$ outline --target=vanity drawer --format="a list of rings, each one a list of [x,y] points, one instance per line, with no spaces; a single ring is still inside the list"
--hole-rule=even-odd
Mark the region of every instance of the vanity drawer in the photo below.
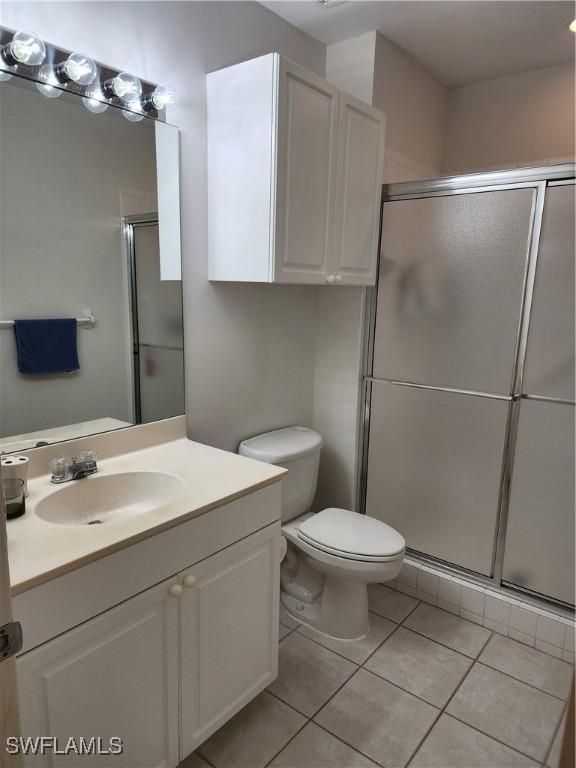
[[[24,640],[23,653],[141,592],[180,571],[227,547],[260,529],[275,523],[280,536],[281,483],[278,482],[219,507],[98,560],[17,595],[13,599],[14,618],[22,623]]]

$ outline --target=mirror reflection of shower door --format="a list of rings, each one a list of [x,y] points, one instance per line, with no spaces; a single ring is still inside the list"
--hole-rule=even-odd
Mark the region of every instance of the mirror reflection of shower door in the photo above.
[[[182,295],[181,281],[162,281],[160,271],[160,254],[157,215],[127,220],[131,268],[133,305],[135,414],[137,423],[145,423],[184,414]]]

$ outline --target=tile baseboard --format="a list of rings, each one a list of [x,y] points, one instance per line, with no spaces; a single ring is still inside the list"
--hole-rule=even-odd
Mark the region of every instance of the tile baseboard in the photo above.
[[[574,664],[575,620],[536,606],[518,597],[513,597],[488,587],[483,587],[407,557],[401,571],[395,581],[385,585],[506,636]]]

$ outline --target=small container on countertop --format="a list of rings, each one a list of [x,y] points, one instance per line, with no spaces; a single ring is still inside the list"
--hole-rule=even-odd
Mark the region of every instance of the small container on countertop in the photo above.
[[[25,456],[13,454],[7,454],[0,457],[2,476],[3,480],[14,479],[21,479],[24,483],[24,488],[25,496],[28,497],[28,490],[27,486],[29,459]]]

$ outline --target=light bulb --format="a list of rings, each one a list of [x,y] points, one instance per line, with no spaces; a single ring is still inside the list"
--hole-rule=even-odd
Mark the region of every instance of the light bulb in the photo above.
[[[575,33],[576,33],[576,19],[575,19],[570,23],[569,28],[569,30]]]
[[[46,47],[43,41],[36,35],[32,33],[22,32],[16,32],[13,37],[11,42],[2,48],[2,57],[9,66],[14,66],[20,64],[32,66],[39,66],[44,60],[46,56]]]
[[[108,104],[92,96],[85,96],[82,100],[86,108],[93,113],[97,114],[105,112],[109,106]]]
[[[164,109],[169,110],[175,106],[176,100],[176,93],[171,87],[165,86],[158,86],[151,95],[150,99],[154,107],[159,111]]]
[[[140,112],[134,112],[130,111],[122,110],[122,115],[123,113],[124,118],[130,122],[141,122],[144,118],[144,114]]]
[[[63,91],[53,85],[46,83],[42,83],[38,82],[35,84],[38,91],[44,96],[48,98],[53,99],[60,97],[62,95]]]
[[[56,67],[56,75],[61,82],[68,82],[72,81],[82,85],[89,85],[94,82],[98,73],[98,69],[96,63],[90,58],[82,54],[76,53],[71,53],[67,59]]]
[[[127,73],[123,72],[106,82],[103,87],[105,95],[109,97],[115,96],[128,103],[139,99],[142,91],[142,86],[140,80],[136,77]]]

